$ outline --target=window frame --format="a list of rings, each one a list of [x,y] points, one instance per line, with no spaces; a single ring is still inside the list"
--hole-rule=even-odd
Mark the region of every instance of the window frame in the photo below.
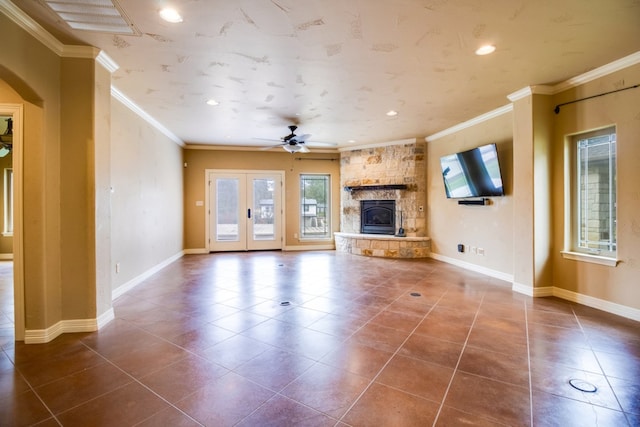
[[[332,239],[331,202],[331,173],[301,173],[299,177],[300,189],[300,197],[298,206],[299,218],[299,232],[300,240],[317,240],[328,241]],[[323,234],[309,234],[306,229],[305,218],[306,218],[305,213],[309,213],[311,210],[309,205],[305,201],[309,198],[305,197],[304,186],[305,179],[318,179],[318,177],[324,178],[326,183],[325,188],[326,192],[325,196],[324,221],[323,226],[325,230]],[[317,205],[314,212],[318,213],[319,211]]]
[[[608,135],[614,135],[615,149],[613,181],[611,181],[611,172],[608,185],[615,184],[613,191],[615,203],[613,207],[614,221],[617,221],[617,145],[617,130],[615,124],[601,128],[569,135],[565,140],[565,248],[561,253],[564,258],[573,260],[593,263],[615,267],[619,261],[617,257],[617,238],[614,238],[615,250],[611,251],[604,251],[597,249],[591,249],[580,246],[580,226],[582,219],[581,215],[584,206],[580,206],[579,196],[582,190],[581,186],[579,158],[579,142],[592,138]],[[608,167],[611,171],[611,155],[609,155]],[[612,191],[609,186],[610,201]],[[617,230],[612,234],[616,235]]]

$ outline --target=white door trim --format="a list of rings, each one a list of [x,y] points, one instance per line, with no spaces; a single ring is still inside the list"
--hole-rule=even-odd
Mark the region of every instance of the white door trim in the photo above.
[[[210,199],[210,174],[244,174],[248,175],[263,174],[280,175],[281,182],[281,186],[280,190],[281,194],[280,218],[279,229],[280,227],[281,244],[280,249],[284,248],[284,235],[286,219],[285,214],[286,210],[285,205],[286,201],[285,194],[285,171],[281,170],[254,170],[232,169],[205,169],[204,177],[205,181],[205,247],[207,253],[211,252],[213,245],[210,239],[211,228],[212,226],[210,219],[211,200]]]
[[[23,129],[24,125],[23,118],[23,104],[0,104],[0,114],[5,115],[11,115],[13,118],[13,145],[12,149],[13,175],[13,187],[14,206],[13,219],[14,223],[13,242],[13,272],[15,339],[17,341],[23,341],[25,337],[24,277],[23,206]]]

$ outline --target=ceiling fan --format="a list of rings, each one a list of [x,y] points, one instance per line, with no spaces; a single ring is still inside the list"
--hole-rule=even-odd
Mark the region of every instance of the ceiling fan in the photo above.
[[[297,128],[296,124],[288,126],[290,133],[280,139],[282,143],[275,145],[263,148],[263,150],[267,150],[276,147],[282,147],[286,151],[291,153],[295,153],[299,152],[304,153],[310,152],[309,148],[305,144],[306,140],[312,136],[309,134],[296,135],[295,132]],[[314,143],[330,145],[336,145],[336,144],[320,142],[314,142]]]
[[[12,151],[13,137],[12,126],[13,124],[11,116],[5,120],[7,123],[7,128],[4,134],[0,135],[0,157],[4,157],[8,155]]]

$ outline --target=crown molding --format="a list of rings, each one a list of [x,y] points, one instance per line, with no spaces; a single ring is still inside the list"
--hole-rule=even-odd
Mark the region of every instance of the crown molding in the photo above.
[[[512,102],[528,97],[535,94],[546,95],[552,95],[557,93],[554,86],[544,85],[537,85],[533,86],[529,86],[519,90],[506,96]]]
[[[579,86],[621,70],[640,63],[640,51],[590,71],[569,79],[564,82],[553,85],[538,85],[526,87],[507,96],[510,101],[514,102],[518,100],[534,94],[550,95],[554,95],[572,88]]]
[[[634,53],[622,58],[567,80],[554,86],[554,94],[585,84],[594,80],[624,69],[640,63],[640,51]]]
[[[111,87],[111,95],[116,99],[154,127],[178,145],[185,148],[185,143],[178,137],[136,104],[113,85]]]
[[[462,130],[492,119],[511,112],[513,109],[513,104],[508,104],[506,105],[479,116],[432,135],[425,137],[426,142],[431,142],[446,136],[453,134]]]
[[[58,40],[34,20],[9,0],[0,0],[0,12],[2,13],[24,30],[60,57],[67,58],[75,58],[94,59],[112,73],[118,69],[119,67],[108,55],[99,49],[92,46],[76,45],[65,45]]]
[[[0,11],[11,20],[59,56],[62,56],[65,46],[35,21],[9,0],[0,0]]]
[[[60,57],[67,58],[92,59],[94,59],[100,54],[100,49],[91,46],[83,45],[63,45],[62,51],[59,54]]]
[[[244,151],[257,152],[255,151],[273,152],[269,150],[273,148],[275,152],[282,153],[274,149],[281,147],[281,145],[275,145],[270,147],[247,145],[230,145],[208,144],[203,144],[187,143],[183,148],[190,150],[215,151]],[[329,154],[336,153],[337,149],[332,149],[320,148],[316,146],[308,146],[306,147],[312,149],[311,153],[322,153]],[[289,153],[292,154],[298,154],[301,152]]]
[[[640,63],[640,51],[615,61],[555,85],[537,85],[529,86],[507,95],[507,97],[512,103],[519,100],[535,94],[546,95],[553,95],[602,77]],[[432,135],[426,137],[425,141],[430,142],[503,114],[512,111],[514,105],[510,104],[475,118]]]
[[[108,71],[111,73],[113,73],[119,69],[119,65],[107,54],[102,50],[101,49],[96,58],[96,61],[101,65]]]
[[[340,148],[337,150],[340,152],[352,151],[364,149],[384,147],[398,145],[415,144],[421,142],[419,138],[410,138],[408,139],[398,140],[386,142],[369,144],[359,145]]]

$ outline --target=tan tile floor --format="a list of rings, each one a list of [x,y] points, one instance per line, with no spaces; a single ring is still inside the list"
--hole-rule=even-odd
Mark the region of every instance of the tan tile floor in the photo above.
[[[97,333],[64,335],[45,345],[13,343],[10,263],[0,264],[0,425],[79,426],[463,426],[640,426],[640,323],[554,298],[535,299],[511,292],[510,284],[432,260],[419,261],[376,259],[329,252],[276,252],[230,253],[185,256],[113,302],[117,318]],[[594,393],[577,391],[568,381],[579,380],[598,388]]]

